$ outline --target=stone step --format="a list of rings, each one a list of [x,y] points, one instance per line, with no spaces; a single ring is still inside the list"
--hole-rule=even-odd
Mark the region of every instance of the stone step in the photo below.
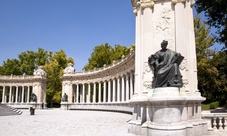
[[[14,108],[6,105],[4,104],[0,104],[0,116],[4,116],[17,115],[21,115],[23,112],[20,110]]]

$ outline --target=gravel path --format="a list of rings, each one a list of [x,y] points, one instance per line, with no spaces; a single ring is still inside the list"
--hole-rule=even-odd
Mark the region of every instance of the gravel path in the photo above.
[[[35,110],[35,115],[30,115],[29,110],[23,110],[23,115],[11,116],[0,116],[0,135],[3,136],[31,136],[29,135],[36,136],[132,136],[132,134],[127,133],[127,123],[131,118],[132,116],[128,114],[110,112],[94,111],[75,111],[77,110],[69,111],[57,109],[49,109],[47,110]]]

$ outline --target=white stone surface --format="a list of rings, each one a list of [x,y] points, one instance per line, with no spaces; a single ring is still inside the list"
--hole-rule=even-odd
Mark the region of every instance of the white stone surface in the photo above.
[[[51,110],[35,110],[35,115],[30,115],[29,110],[24,110],[22,115],[18,116],[0,116],[0,135],[3,136],[31,136],[29,135],[36,136],[132,136],[134,135],[127,132],[127,121],[129,121],[132,116],[128,114],[108,112],[94,111],[69,111],[57,109],[53,109]]]

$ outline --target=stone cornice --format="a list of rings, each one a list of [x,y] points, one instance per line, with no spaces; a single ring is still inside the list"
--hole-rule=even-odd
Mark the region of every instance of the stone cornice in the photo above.
[[[27,84],[31,85],[35,82],[43,82],[41,83],[46,84],[47,79],[45,78],[47,77],[39,76],[23,75],[9,75],[11,76],[5,75],[0,75],[0,86],[5,86],[3,85],[11,86],[15,86],[15,85],[19,86]]]
[[[133,8],[133,12],[136,16],[137,14],[139,6],[143,11],[145,8],[154,8],[156,2],[165,1],[163,0],[131,0],[132,6]],[[176,3],[184,3],[187,1],[185,0],[168,0],[171,1],[174,6]],[[192,7],[195,3],[195,0],[189,0],[189,1]]]

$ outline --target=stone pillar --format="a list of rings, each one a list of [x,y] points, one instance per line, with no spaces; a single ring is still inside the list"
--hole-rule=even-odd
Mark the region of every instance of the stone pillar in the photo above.
[[[133,85],[133,72],[131,70],[130,75],[130,98],[128,99],[132,99],[133,93],[133,88],[134,90]]]
[[[4,98],[6,104],[7,102],[7,94],[9,90],[8,88],[9,87],[5,88],[5,93]]]
[[[103,103],[106,103],[106,81],[104,81],[104,86],[103,99]]]
[[[90,87],[90,83],[88,83],[88,92],[87,99],[87,103],[90,103],[90,90],[91,92]]]
[[[120,77],[118,77],[117,80],[117,102],[120,102]]]
[[[30,100],[30,86],[27,86],[28,90],[27,91],[27,103],[31,102],[30,101],[29,98]]]
[[[83,103],[83,85],[81,84],[79,84],[80,88],[80,103]]]
[[[77,87],[76,90],[76,103],[79,103],[79,94],[80,96],[79,91],[79,84],[77,84],[76,87]]]
[[[121,101],[124,102],[125,100],[125,84],[124,75],[122,75],[122,78],[121,91],[122,94],[121,99],[122,97]]]
[[[83,88],[82,95],[82,103],[85,103],[85,84],[83,82],[83,85],[82,90]]]
[[[108,102],[111,102],[111,80],[109,80],[108,83]]]
[[[8,86],[10,87],[9,98],[9,103],[12,103],[12,86]]]
[[[24,93],[25,89],[24,91],[24,86],[22,86],[22,92],[21,103],[24,103]]]
[[[6,95],[5,90],[5,86],[3,86],[3,90],[2,99],[2,103],[6,103],[5,98],[5,93]]]
[[[116,79],[114,77],[113,82],[113,91],[112,89],[113,94],[112,98],[112,102],[116,102],[116,87],[115,89],[116,85]]]
[[[129,99],[129,76],[130,75],[126,74],[126,100],[128,103]]]
[[[99,101],[97,102],[101,103],[101,82],[99,82],[99,91],[98,95],[99,97]]]
[[[12,101],[14,104],[15,96],[15,87],[12,87]]]
[[[96,82],[94,82],[93,87],[93,103],[96,103]]]
[[[15,103],[18,103],[18,86],[16,86],[16,96]]]

